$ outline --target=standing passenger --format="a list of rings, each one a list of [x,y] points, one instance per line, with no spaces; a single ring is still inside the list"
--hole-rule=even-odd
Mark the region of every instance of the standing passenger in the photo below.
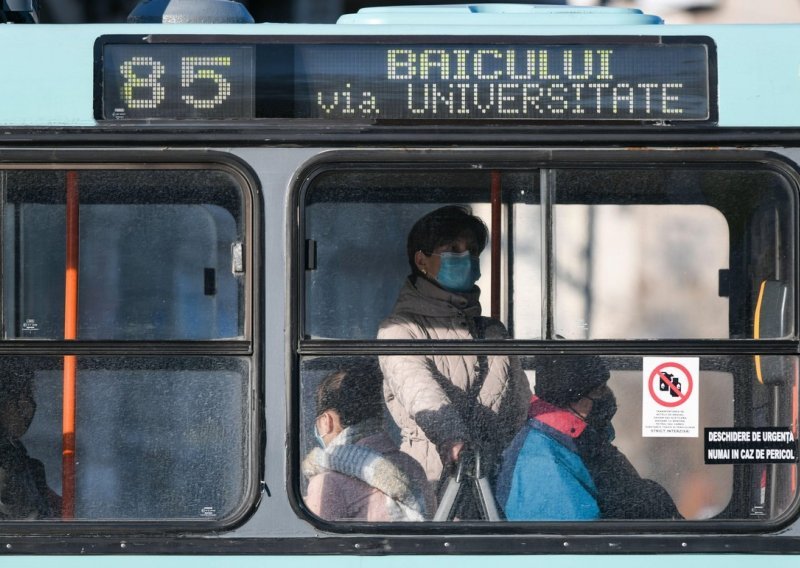
[[[315,433],[321,446],[311,451],[303,463],[303,472],[309,480],[305,503],[313,513],[326,520],[356,520],[376,522],[401,521],[422,521],[432,515],[432,502],[422,467],[410,457],[399,451],[396,445],[385,432],[383,418],[384,406],[381,394],[381,377],[376,365],[366,364],[331,374],[322,381],[316,392],[316,410]]]
[[[491,470],[505,447],[524,422],[530,397],[529,383],[517,360],[503,356],[449,355],[419,355],[381,356],[380,363],[384,376],[384,394],[389,412],[401,430],[402,441],[401,448],[423,465],[429,481],[434,485],[440,480],[443,467],[455,462],[466,443],[482,453],[482,461]],[[408,235],[407,254],[411,272],[402,289],[392,313],[381,323],[378,338],[384,340],[452,340],[507,339],[507,331],[499,321],[481,316],[480,290],[475,284],[479,276],[479,256],[487,243],[488,233],[485,224],[466,207],[446,206],[429,213],[417,221]]]

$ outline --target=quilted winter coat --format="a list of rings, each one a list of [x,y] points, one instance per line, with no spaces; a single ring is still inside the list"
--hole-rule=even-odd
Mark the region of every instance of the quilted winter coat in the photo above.
[[[504,449],[524,423],[531,396],[529,383],[517,360],[506,356],[442,355],[414,355],[380,356],[380,364],[384,377],[384,394],[388,409],[401,431],[402,439],[401,450],[411,455],[423,466],[430,482],[438,482],[443,466],[436,448],[449,441],[465,441],[480,450],[485,464],[496,464]],[[500,321],[482,317],[478,299],[480,291],[459,294],[448,292],[422,277],[412,277],[405,282],[393,311],[380,325],[378,338],[385,340],[470,340],[482,337],[486,339],[507,339],[508,333]]]

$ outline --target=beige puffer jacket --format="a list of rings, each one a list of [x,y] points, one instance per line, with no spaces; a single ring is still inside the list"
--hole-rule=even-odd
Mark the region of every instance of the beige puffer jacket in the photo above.
[[[530,386],[517,360],[504,356],[490,356],[483,359],[472,355],[434,355],[382,356],[378,359],[384,376],[384,393],[388,409],[401,431],[402,439],[401,450],[411,455],[423,466],[430,482],[438,482],[443,466],[436,448],[449,441],[465,441],[480,449],[485,463],[493,464],[525,421],[531,396]],[[384,340],[471,340],[479,337],[478,328],[482,326],[484,339],[506,339],[509,335],[500,321],[480,316],[479,291],[468,294],[454,294],[440,288],[424,278],[411,278],[405,282],[393,311],[380,325],[378,338]],[[486,375],[478,392],[474,392],[482,374]]]

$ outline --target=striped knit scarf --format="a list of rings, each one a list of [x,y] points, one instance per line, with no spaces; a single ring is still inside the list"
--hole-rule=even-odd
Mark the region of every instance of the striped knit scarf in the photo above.
[[[383,493],[387,500],[387,509],[393,521],[419,522],[424,521],[427,513],[421,487],[413,487],[409,476],[383,455],[363,445],[354,445],[357,441],[383,431],[381,419],[370,419],[346,428],[324,449],[315,447],[302,463],[303,474],[308,478],[321,473],[332,471],[358,479]]]

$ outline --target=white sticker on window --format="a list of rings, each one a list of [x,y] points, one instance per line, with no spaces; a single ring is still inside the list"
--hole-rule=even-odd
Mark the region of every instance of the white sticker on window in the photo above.
[[[699,359],[682,357],[644,357],[643,362],[643,376],[642,437],[698,437],[699,433]]]

